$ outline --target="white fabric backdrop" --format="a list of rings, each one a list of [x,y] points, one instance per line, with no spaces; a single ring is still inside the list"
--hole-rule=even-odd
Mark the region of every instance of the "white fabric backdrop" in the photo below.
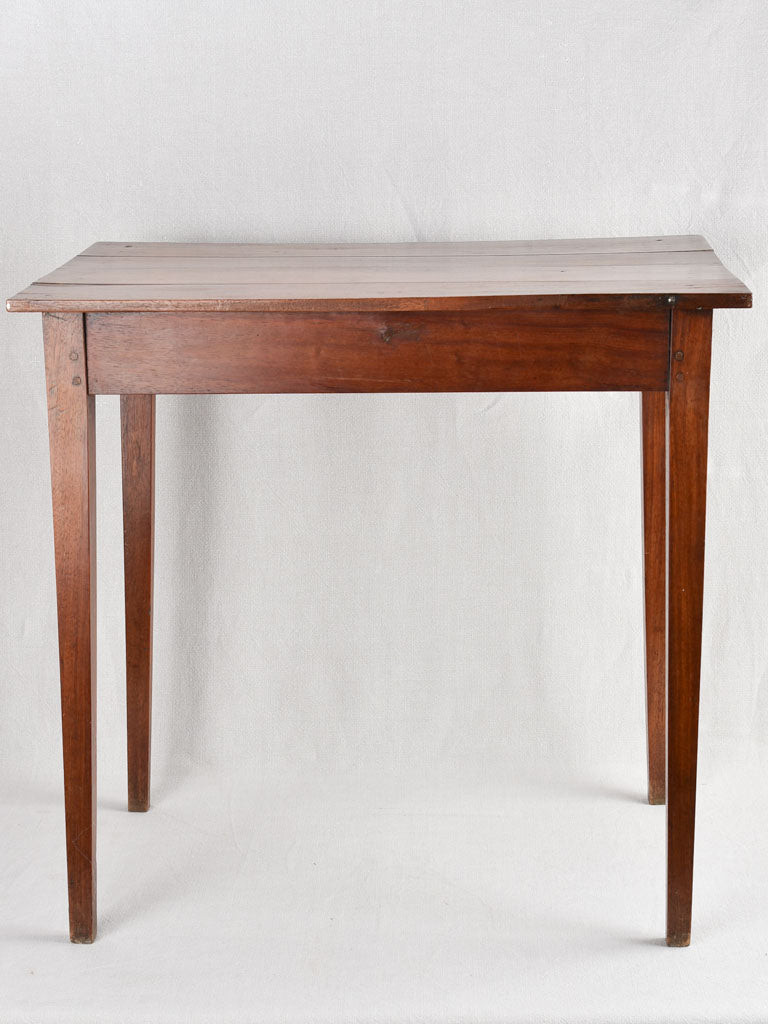
[[[0,316],[3,461],[0,503],[0,774],[6,895],[2,1020],[71,1019],[83,1020],[84,1005],[94,1020],[603,1019],[719,1019],[764,1019],[768,902],[759,869],[766,815],[757,797],[768,759],[768,448],[766,444],[766,143],[768,8],[761,0],[517,2],[230,1],[4,0],[2,26],[2,283],[7,296],[98,239],[276,241],[499,239],[701,232],[754,291],[755,310],[715,312],[700,759],[704,822],[699,833],[694,949],[681,956],[652,946],[663,931],[663,812],[641,807],[644,764],[639,398],[635,395],[177,397],[158,399],[153,812],[146,818],[122,814],[125,766],[119,427],[118,399],[98,399],[99,688],[102,941],[83,955],[66,946],[54,579],[40,318]],[[662,987],[637,996],[636,971],[650,971]],[[468,908],[462,903],[475,878],[484,895]],[[225,914],[213,895],[223,883],[232,897]],[[184,858],[204,848],[189,875]],[[252,949],[262,973],[247,973]]]

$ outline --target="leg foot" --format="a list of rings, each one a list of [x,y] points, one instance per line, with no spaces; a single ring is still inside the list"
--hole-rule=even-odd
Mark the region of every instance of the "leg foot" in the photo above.
[[[691,937],[690,932],[686,932],[677,934],[668,934],[666,940],[667,946],[681,948],[689,946]]]

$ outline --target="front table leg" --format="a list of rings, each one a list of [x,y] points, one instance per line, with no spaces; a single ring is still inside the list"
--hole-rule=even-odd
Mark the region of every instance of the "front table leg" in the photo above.
[[[668,645],[667,858],[667,945],[686,946],[690,943],[693,865],[704,558],[709,388],[712,310],[674,311],[671,344],[672,354],[668,414],[669,443],[668,454]]]
[[[94,397],[87,394],[83,315],[52,313],[43,315],[43,326],[48,408],[56,572],[63,748],[70,935],[72,942],[92,942],[96,932],[95,824],[96,802],[96,718],[95,695],[96,669],[96,565],[95,534]]]

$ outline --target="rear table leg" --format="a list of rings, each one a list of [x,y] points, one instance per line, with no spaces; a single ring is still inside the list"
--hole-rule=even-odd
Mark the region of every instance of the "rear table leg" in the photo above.
[[[145,811],[149,809],[150,797],[153,555],[154,546],[155,395],[121,395],[122,471],[123,501],[126,648],[127,745],[128,769],[128,808],[133,811]]]
[[[663,804],[665,800],[666,750],[666,403],[666,392],[644,392],[642,398],[643,504],[645,627],[645,651],[648,771],[648,800],[650,804]]]

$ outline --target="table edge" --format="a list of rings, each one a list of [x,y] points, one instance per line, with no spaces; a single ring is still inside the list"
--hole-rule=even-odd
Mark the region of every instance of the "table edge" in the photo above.
[[[196,299],[192,298],[143,300],[110,299],[38,299],[25,297],[24,290],[5,301],[7,312],[69,313],[110,312],[269,312],[322,313],[439,311],[454,312],[498,309],[593,308],[656,308],[660,306],[673,306],[677,308],[751,308],[752,292],[745,287],[726,292],[628,293],[576,293],[484,296],[439,296],[283,299]]]

